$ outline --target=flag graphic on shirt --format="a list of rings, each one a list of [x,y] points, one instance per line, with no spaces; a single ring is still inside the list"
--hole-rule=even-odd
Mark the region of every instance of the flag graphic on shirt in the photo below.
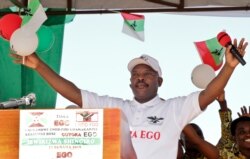
[[[139,40],[144,41],[144,15],[133,14],[122,12],[121,14],[124,20],[123,27],[123,28],[122,32],[126,34]]]
[[[223,58],[225,53],[225,49],[218,41],[216,37],[203,41],[198,42],[194,42],[194,43],[201,58],[204,64],[207,64],[211,66],[215,71],[221,68],[221,67],[223,63]]]
[[[29,0],[28,7],[29,8],[25,9],[25,14],[27,14],[23,17],[22,24],[22,28],[28,29],[31,32],[35,33],[40,27],[47,18],[47,16],[39,0]]]

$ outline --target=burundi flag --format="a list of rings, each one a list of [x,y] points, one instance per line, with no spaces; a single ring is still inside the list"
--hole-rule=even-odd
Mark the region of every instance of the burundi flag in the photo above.
[[[206,64],[210,65],[215,71],[219,69],[220,69],[221,65],[222,67],[223,62],[223,58],[225,53],[225,49],[218,41],[217,37],[215,37],[204,41],[196,42],[194,42],[195,45],[203,63]]]
[[[133,14],[122,12],[121,15],[123,16],[124,20],[123,28],[122,32],[139,40],[144,41],[144,15]]]
[[[47,18],[47,16],[39,0],[29,0],[28,7],[29,8],[25,9],[25,16],[23,17],[22,24],[22,28],[27,29],[31,32],[35,33],[36,32],[37,32],[40,27]]]

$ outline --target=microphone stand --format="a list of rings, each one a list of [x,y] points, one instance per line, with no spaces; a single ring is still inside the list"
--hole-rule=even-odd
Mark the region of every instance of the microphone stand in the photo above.
[[[13,107],[8,107],[6,108],[4,105],[4,103],[13,101],[14,103],[14,101],[17,102],[17,99],[10,99],[9,101],[3,102],[0,103],[0,109],[16,109],[19,108],[19,105],[11,106]]]
[[[10,99],[9,101],[3,102],[0,103],[0,109],[16,109],[20,107],[18,106],[25,105],[31,107],[33,107],[35,105],[36,97],[34,93],[31,93],[19,99]]]

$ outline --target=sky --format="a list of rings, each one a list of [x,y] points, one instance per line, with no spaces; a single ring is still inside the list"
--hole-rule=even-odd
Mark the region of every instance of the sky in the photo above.
[[[143,54],[147,54],[154,57],[159,61],[163,74],[163,84],[159,89],[159,96],[166,99],[178,96],[183,96],[199,90],[191,81],[191,74],[193,69],[202,62],[193,42],[205,40],[215,37],[220,31],[225,30],[233,38],[239,39],[243,37],[250,42],[250,18],[238,17],[193,16],[187,15],[179,15],[160,13],[142,13],[145,17],[145,41],[143,42],[122,33],[123,19],[119,13],[114,14],[96,14],[76,15],[73,22],[66,24],[64,37],[62,61],[60,74],[65,78],[71,81],[80,88],[98,93],[100,95],[106,95],[128,99],[132,99],[133,95],[129,85],[130,72],[127,69],[127,65],[130,60]],[[243,105],[250,106],[249,92],[250,70],[250,53],[246,53],[244,58],[247,63],[245,66],[239,65],[235,70],[225,90],[228,106],[232,111],[233,119],[237,117],[237,113]],[[191,122],[197,123],[202,128],[205,138],[211,143],[216,144],[220,137],[220,121],[218,112],[219,108],[219,104],[215,101],[200,115]],[[62,108],[74,104],[58,94],[56,108]],[[214,73],[218,74],[219,70]]]

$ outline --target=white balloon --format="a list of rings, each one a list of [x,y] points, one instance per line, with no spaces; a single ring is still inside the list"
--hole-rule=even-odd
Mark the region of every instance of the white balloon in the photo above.
[[[36,33],[30,32],[29,31],[25,29],[19,28],[13,33],[10,39],[10,46],[12,50],[16,52],[16,54],[23,56],[26,56],[32,54],[36,49],[38,45],[38,38]]]
[[[203,89],[205,89],[207,86],[212,80],[216,76],[215,72],[211,66],[206,64],[201,64],[197,66],[193,69],[191,76],[192,83],[197,87]]]

